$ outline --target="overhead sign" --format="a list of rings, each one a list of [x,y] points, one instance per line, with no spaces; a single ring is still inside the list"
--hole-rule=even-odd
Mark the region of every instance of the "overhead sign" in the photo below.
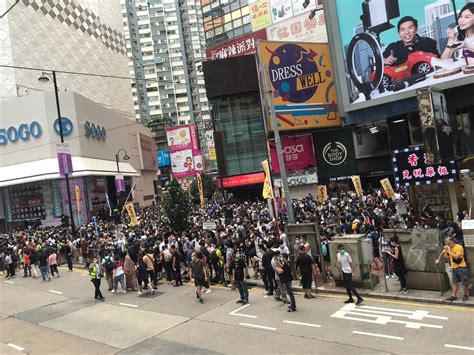
[[[457,174],[455,161],[452,161],[445,164],[439,164],[431,165],[427,164],[425,150],[420,147],[415,147],[402,150],[395,150],[393,153],[393,161],[395,177],[397,186],[408,186],[414,184],[418,185],[421,183],[431,184],[432,183],[441,183],[445,181],[454,182]]]
[[[302,43],[292,43],[261,41],[259,45],[259,81],[261,93],[267,93],[271,88],[273,95],[273,102],[278,125],[280,130],[296,130],[334,126],[340,126],[341,122],[336,103],[336,92],[332,64],[328,44]],[[266,120],[270,123],[269,96],[265,94],[263,100],[263,110]],[[270,83],[263,75],[266,70]]]
[[[216,47],[206,48],[206,54],[207,58],[216,59],[224,59],[232,57],[236,57],[255,53],[256,47],[256,42],[259,40],[263,40],[267,38],[265,30],[262,29],[258,31],[250,33],[229,41],[227,41],[223,44],[215,46]]]
[[[344,64],[338,67],[345,72],[340,76],[348,79],[341,83],[342,89],[347,91],[344,104],[347,111],[378,104],[379,99],[393,96],[393,101],[397,100],[398,93],[410,92],[415,97],[414,90],[422,87],[435,86],[443,82],[450,82],[449,86],[461,85],[462,79],[469,77],[474,78],[474,72],[466,66],[473,65],[472,48],[467,51],[460,47],[464,40],[463,30],[459,31],[452,4],[456,5],[459,18],[464,18],[460,12],[472,17],[472,5],[466,5],[467,1],[461,0],[448,1],[430,0],[396,0],[390,1],[376,0],[338,0],[334,1],[337,12],[337,21],[328,24],[330,28],[337,29],[341,38],[334,38],[335,43],[331,43],[332,48],[339,48],[344,56]],[[366,102],[368,105],[358,105],[351,109],[352,104]]]
[[[0,128],[0,146],[5,145],[9,143],[15,143],[19,141],[28,141],[31,137],[36,139],[40,137],[42,133],[42,127],[39,122],[34,121],[29,124],[24,123],[17,126],[12,126],[5,128]]]
[[[158,165],[160,168],[163,167],[170,166],[171,162],[170,157],[170,152],[167,150],[162,150],[157,152]]]
[[[225,177],[223,179],[223,187],[228,188],[248,185],[259,184],[264,182],[265,176],[264,172],[259,172],[257,173],[247,174]],[[221,179],[218,179],[218,186],[221,187]]]
[[[308,135],[285,137],[281,139],[283,157],[286,171],[304,170],[310,168],[314,168],[316,165],[312,137],[309,133]],[[280,167],[278,163],[278,158],[275,141],[270,139],[269,143],[272,167],[273,172],[280,173]]]
[[[322,10],[317,12],[315,16],[311,19],[309,19],[310,10],[309,7],[303,13],[268,27],[266,28],[267,40],[278,41],[311,42],[316,43],[328,43],[324,13]],[[300,0],[296,0],[301,4],[304,2]]]
[[[357,174],[357,169],[351,130],[343,129],[332,131],[321,131],[313,134],[313,138],[316,156],[316,161],[318,168],[318,174],[319,180],[325,180],[334,179],[338,177],[350,177]]]

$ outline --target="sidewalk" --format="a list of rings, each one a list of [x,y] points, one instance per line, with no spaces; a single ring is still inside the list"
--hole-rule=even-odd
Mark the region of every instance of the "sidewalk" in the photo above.
[[[433,291],[409,289],[407,294],[398,293],[399,287],[399,282],[395,279],[387,279],[387,286],[389,291],[387,292],[385,288],[385,284],[382,278],[379,283],[373,287],[375,289],[357,289],[361,296],[369,298],[371,297],[416,302],[420,302],[438,304],[445,304],[468,307],[474,307],[474,297],[472,297],[466,302],[461,302],[462,294],[462,290],[458,290],[458,301],[451,302],[444,300],[451,295],[451,291],[447,290],[442,297],[439,291]],[[321,278],[318,278],[318,288],[317,290],[319,294],[338,294],[346,296],[347,294],[345,288],[341,287],[336,287],[334,280],[331,280],[327,283],[323,283]],[[246,280],[249,285],[263,288],[264,286],[263,281],[260,279],[256,280],[252,278]],[[303,291],[300,285],[299,281],[293,281],[293,288],[298,291]]]

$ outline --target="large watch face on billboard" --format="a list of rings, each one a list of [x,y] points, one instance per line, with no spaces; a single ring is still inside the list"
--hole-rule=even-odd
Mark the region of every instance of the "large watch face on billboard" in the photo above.
[[[343,54],[343,61],[337,70],[345,70],[344,75],[338,76],[346,78],[341,84],[343,90],[347,90],[345,110],[357,109],[367,105],[353,105],[359,103],[368,102],[375,104],[391,101],[379,99],[392,96],[394,100],[403,96],[396,94],[405,93],[404,97],[414,96],[417,88],[441,84],[449,87],[468,83],[469,79],[474,80],[474,3],[463,0],[444,1],[432,0],[338,0],[333,3],[337,16],[339,38],[335,39],[334,46],[340,46]]]

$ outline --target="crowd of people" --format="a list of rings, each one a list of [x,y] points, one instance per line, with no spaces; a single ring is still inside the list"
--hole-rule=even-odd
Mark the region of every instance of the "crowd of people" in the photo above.
[[[179,288],[183,284],[183,278],[188,279],[196,285],[196,298],[203,303],[203,294],[210,293],[212,282],[239,289],[240,299],[236,302],[246,304],[250,300],[246,280],[253,277],[263,280],[266,294],[288,305],[289,313],[297,310],[292,286],[293,276],[290,259],[294,257],[296,271],[307,299],[314,298],[313,292],[319,272],[324,272],[331,279],[330,257],[328,243],[336,235],[362,233],[372,240],[374,256],[382,264],[387,278],[397,276],[401,283],[401,292],[407,292],[406,269],[397,239],[385,240],[382,233],[385,228],[420,228],[433,227],[442,229],[445,234],[459,240],[463,237],[457,224],[431,212],[427,207],[418,215],[409,206],[406,192],[401,190],[390,200],[382,190],[372,190],[360,198],[353,192],[340,192],[321,204],[311,196],[295,200],[293,206],[297,223],[319,222],[321,241],[320,256],[304,235],[291,241],[284,232],[285,217],[273,218],[266,202],[213,201],[205,209],[195,208],[190,216],[188,229],[180,231],[171,230],[159,205],[137,209],[137,225],[131,226],[127,216],[123,215],[123,221],[111,220],[95,220],[91,223],[82,225],[73,237],[70,228],[61,226],[19,230],[0,236],[0,267],[8,279],[15,277],[18,270],[23,270],[23,277],[41,278],[45,283],[55,276],[59,277],[58,264],[66,264],[71,272],[75,262],[85,265],[95,289],[95,300],[105,300],[101,290],[101,280],[105,279],[110,293],[136,292],[139,297],[146,291],[153,295],[161,279]],[[343,276],[348,273],[348,254],[344,252],[344,246],[339,246],[338,263]],[[352,286],[351,281],[344,276],[350,303],[356,295],[358,304],[363,300]],[[202,230],[203,222],[209,220],[217,222],[215,230]]]

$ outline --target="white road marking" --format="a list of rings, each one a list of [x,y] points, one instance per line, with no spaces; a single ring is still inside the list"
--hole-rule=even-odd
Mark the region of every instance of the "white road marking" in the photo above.
[[[249,304],[247,304],[229,313],[229,315],[250,318],[254,319],[258,317],[257,316],[242,314],[240,314],[236,313],[243,309],[251,305]]]
[[[140,307],[137,305],[125,303],[119,303],[119,305],[127,307],[136,308]]]
[[[382,334],[365,332],[353,331],[353,334],[355,334],[371,336],[384,338],[396,340],[405,340],[403,339],[405,338],[401,337],[386,335]]]
[[[455,345],[449,344],[445,344],[445,347],[450,348],[460,349],[474,351],[474,347],[468,347]]]
[[[10,284],[14,284],[14,282],[10,281],[3,281],[6,283]]]
[[[64,293],[62,292],[53,290],[49,290],[49,292],[56,294],[62,295]]]
[[[374,307],[364,306],[357,306],[353,304],[347,304],[330,316],[336,318],[352,320],[363,322],[385,325],[391,323],[404,324],[406,328],[415,329],[420,329],[423,327],[429,328],[442,329],[444,326],[409,321],[405,321],[393,319],[395,317],[405,317],[414,320],[424,320],[425,318],[429,318],[447,320],[447,317],[441,317],[428,315],[429,312],[425,311],[408,311],[404,310]]]
[[[286,320],[283,320],[283,323],[298,325],[306,326],[310,327],[321,328],[321,325],[314,324],[308,323],[299,322]]]
[[[268,330],[275,331],[277,330],[277,328],[269,327],[258,325],[246,323],[239,323],[240,326],[248,327],[253,328]]]
[[[10,347],[11,347],[19,351],[23,351],[24,349],[24,348],[19,346],[12,343],[11,343],[6,344]]]

